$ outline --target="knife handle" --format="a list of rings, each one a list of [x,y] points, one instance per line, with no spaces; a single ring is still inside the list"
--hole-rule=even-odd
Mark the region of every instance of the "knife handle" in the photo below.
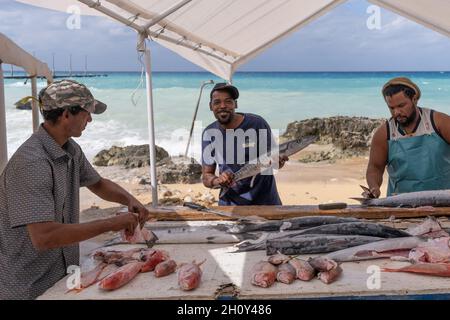
[[[328,203],[324,204],[318,204],[319,210],[329,210],[344,209],[348,206],[347,205],[346,203]]]

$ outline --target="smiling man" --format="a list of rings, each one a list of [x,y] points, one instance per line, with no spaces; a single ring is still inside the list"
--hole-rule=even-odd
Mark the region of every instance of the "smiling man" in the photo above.
[[[94,99],[90,91],[83,84],[70,80],[54,81],[39,93],[40,108],[44,121],[39,128],[13,155],[0,177],[0,299],[33,299],[43,293],[66,275],[67,269],[70,265],[79,265],[79,247],[78,243],[108,231],[117,231],[125,229],[128,234],[133,234],[136,226],[149,218],[149,211],[130,194],[118,185],[100,176],[89,163],[80,147],[71,137],[79,137],[88,123],[92,121],[91,113],[98,114],[105,112],[106,105]],[[128,206],[129,213],[86,223],[79,223],[79,189],[83,185],[101,198]]]
[[[234,183],[234,174],[245,165],[271,150],[274,143],[270,126],[263,118],[255,114],[235,112],[239,92],[237,88],[225,83],[217,83],[210,93],[210,109],[217,120],[208,126],[204,131],[202,145],[202,162],[203,184],[210,188],[227,188],[227,191],[219,201],[219,205],[281,205],[274,177],[271,170],[258,174],[254,180],[250,177]],[[289,159],[285,156],[280,158],[279,169]],[[219,176],[215,174],[217,166],[219,166]]]
[[[430,109],[418,107],[418,102],[421,96],[421,92],[418,86],[409,79],[401,77],[392,79],[383,86],[382,93],[389,108],[392,117],[375,132],[371,146],[369,162],[366,175],[367,182],[371,192],[375,197],[379,197],[385,168],[387,167],[389,178],[387,196],[397,194],[418,191],[431,190],[450,189],[450,116]]]

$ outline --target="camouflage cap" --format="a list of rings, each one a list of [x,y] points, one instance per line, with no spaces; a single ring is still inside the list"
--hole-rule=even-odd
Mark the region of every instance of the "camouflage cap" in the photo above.
[[[84,85],[73,80],[64,79],[64,80],[55,81],[40,91],[39,96],[40,108],[47,111],[62,108],[74,106],[79,106],[89,112],[95,114],[101,114],[106,110],[107,105],[95,99],[89,89]]]

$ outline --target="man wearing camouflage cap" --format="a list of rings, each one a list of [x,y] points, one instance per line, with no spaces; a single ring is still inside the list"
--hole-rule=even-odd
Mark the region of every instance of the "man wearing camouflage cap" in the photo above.
[[[421,95],[421,89],[408,78],[400,77],[391,80],[384,85],[382,93],[392,116],[386,123],[379,127],[375,133],[371,145],[370,156],[366,176],[370,192],[365,192],[364,196],[379,197],[385,167],[387,167],[389,178],[387,196],[397,194],[417,191],[450,189],[450,117],[446,114],[417,106]]]
[[[117,231],[125,229],[128,234],[132,234],[139,223],[143,224],[149,217],[149,212],[139,201],[121,187],[109,180],[102,178],[89,163],[80,147],[71,137],[80,137],[88,122],[92,122],[91,113],[100,114],[106,110],[106,105],[94,99],[91,93],[84,85],[72,80],[62,80],[54,82],[42,90],[39,95],[40,111],[45,121],[39,128],[13,155],[0,177],[0,299],[33,299],[40,295],[65,276],[70,265],[79,265],[79,242],[83,241],[109,231]],[[128,206],[129,213],[86,223],[79,223],[79,189],[84,186],[103,199]]]

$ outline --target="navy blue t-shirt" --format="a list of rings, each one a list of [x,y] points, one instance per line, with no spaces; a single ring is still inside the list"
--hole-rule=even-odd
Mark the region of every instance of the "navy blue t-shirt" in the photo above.
[[[219,174],[228,171],[235,173],[250,161],[270,151],[271,147],[274,143],[270,127],[266,121],[261,117],[257,115],[246,113],[239,113],[245,117],[241,124],[235,129],[223,129],[217,121],[211,124],[203,131],[202,140],[202,165],[215,165],[219,167]],[[251,183],[252,178],[247,178],[240,181],[223,196],[219,201],[219,205],[282,205],[278,193],[275,180],[271,169],[264,174],[258,174],[255,179],[252,188]]]

